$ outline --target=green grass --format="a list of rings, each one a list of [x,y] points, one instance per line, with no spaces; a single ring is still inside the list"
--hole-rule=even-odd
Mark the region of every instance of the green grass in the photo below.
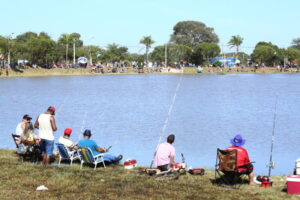
[[[299,199],[297,195],[289,195],[282,191],[285,184],[284,177],[273,177],[274,182],[273,187],[267,189],[261,188],[257,185],[252,186],[245,184],[241,186],[240,190],[228,190],[219,187],[215,187],[211,182],[214,178],[214,172],[208,170],[204,176],[183,175],[177,180],[155,180],[153,177],[138,173],[142,168],[136,168],[132,170],[126,170],[121,166],[110,166],[104,169],[100,167],[94,171],[93,168],[86,166],[80,171],[78,163],[71,166],[65,166],[61,167],[55,166],[44,167],[39,164],[35,164],[27,162],[21,162],[13,150],[0,150],[0,177],[1,182],[0,187],[0,199],[99,199],[196,199],[220,199],[224,200],[245,199],[257,200],[264,199]],[[50,189],[47,191],[35,191],[39,185],[44,185]]]

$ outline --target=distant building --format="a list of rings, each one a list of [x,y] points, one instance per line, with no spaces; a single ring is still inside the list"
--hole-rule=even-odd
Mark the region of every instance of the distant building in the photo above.
[[[221,57],[215,57],[217,58],[212,58],[210,59],[210,63],[214,63],[216,61],[220,61],[223,65],[225,67],[234,67],[235,65],[235,61],[234,57],[223,58]]]

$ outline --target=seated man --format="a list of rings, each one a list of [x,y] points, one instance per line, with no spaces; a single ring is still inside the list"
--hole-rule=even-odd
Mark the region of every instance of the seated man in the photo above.
[[[90,138],[92,135],[90,130],[86,129],[83,134],[83,136],[84,138],[80,140],[78,144],[78,148],[90,148],[95,157],[97,155],[100,153],[103,153],[108,152],[108,149],[104,149],[98,146],[95,141],[91,140]],[[114,163],[118,162],[122,159],[122,155],[117,156],[117,157],[113,155],[109,154],[104,154],[103,159],[107,162]]]
[[[156,167],[162,171],[168,171],[169,167],[173,165],[174,163],[175,149],[172,144],[173,144],[175,140],[175,136],[172,134],[167,137],[167,142],[163,143],[161,143],[158,147],[155,158]]]
[[[72,129],[70,128],[66,128],[64,131],[64,136],[61,136],[58,141],[60,143],[65,145],[63,146],[66,146],[70,151],[75,150],[79,149],[78,148],[77,144],[75,144],[70,140],[71,132],[72,134]]]
[[[39,139],[37,135],[35,135],[33,126],[31,122],[26,122],[25,125],[24,130],[19,139],[17,142],[17,143],[19,146],[17,152],[20,154],[25,154],[26,152],[30,153],[34,153],[36,155],[40,154],[39,147]]]
[[[26,113],[23,117],[22,121],[17,125],[15,133],[16,135],[20,135],[20,137],[23,133],[25,128],[25,125],[28,121],[29,123],[32,118],[27,114]]]
[[[242,147],[245,143],[245,141],[242,137],[241,135],[237,135],[232,139],[230,141],[232,145],[232,146],[227,148],[228,150],[232,149],[236,149],[237,151],[237,162],[238,172],[242,174],[247,174],[249,178],[249,182],[250,184],[254,184],[254,177],[253,166],[250,161],[247,150]]]

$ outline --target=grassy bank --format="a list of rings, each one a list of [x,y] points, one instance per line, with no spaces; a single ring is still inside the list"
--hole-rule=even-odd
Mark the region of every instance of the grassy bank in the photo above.
[[[152,177],[138,173],[140,169],[126,170],[119,166],[110,166],[106,168],[98,168],[95,171],[91,168],[86,166],[81,171],[78,165],[58,167],[59,166],[50,166],[45,168],[40,165],[26,162],[21,162],[12,150],[0,150],[0,175],[1,179],[0,188],[0,195],[1,199],[95,199],[191,199],[226,199],[230,200],[239,199],[251,199],[255,200],[264,199],[299,199],[299,197],[294,195],[288,195],[284,192],[282,192],[285,182],[283,177],[273,177],[274,184],[272,188],[264,189],[256,185],[251,186],[247,185],[242,185],[240,190],[227,190],[223,188],[215,187],[211,182],[214,177],[214,171],[209,171],[203,176],[184,175],[180,176],[178,180],[154,180]],[[44,185],[50,189],[47,191],[36,191],[37,186]]]
[[[5,69],[0,69],[0,78],[13,77],[29,77],[52,76],[73,76],[96,75],[119,75],[138,74],[137,70],[132,68],[128,68],[124,74],[119,72],[115,73],[98,73],[92,72],[90,68],[86,69],[82,68],[75,69],[69,68],[71,69],[62,69],[58,68],[50,69],[30,69],[22,70],[22,73],[13,71],[14,70],[9,70],[9,74],[7,77]],[[255,71],[251,68],[246,68],[242,69],[238,68],[222,68],[206,67],[200,74],[218,74],[223,75],[227,74],[250,73],[256,73],[260,74],[267,73],[279,73],[278,70],[274,68],[270,67],[260,68]],[[163,72],[154,72],[146,70],[144,74],[173,74],[180,73],[180,71],[173,70],[173,72],[169,72],[168,70],[163,70]],[[186,67],[183,71],[184,74],[197,74],[197,68],[193,67]],[[296,73],[298,69],[289,69],[284,72],[279,72],[282,73]]]

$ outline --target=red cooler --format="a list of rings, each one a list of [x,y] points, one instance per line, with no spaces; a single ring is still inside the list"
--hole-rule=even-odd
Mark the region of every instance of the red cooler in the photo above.
[[[290,194],[300,194],[300,175],[291,175],[287,177],[287,193]]]

